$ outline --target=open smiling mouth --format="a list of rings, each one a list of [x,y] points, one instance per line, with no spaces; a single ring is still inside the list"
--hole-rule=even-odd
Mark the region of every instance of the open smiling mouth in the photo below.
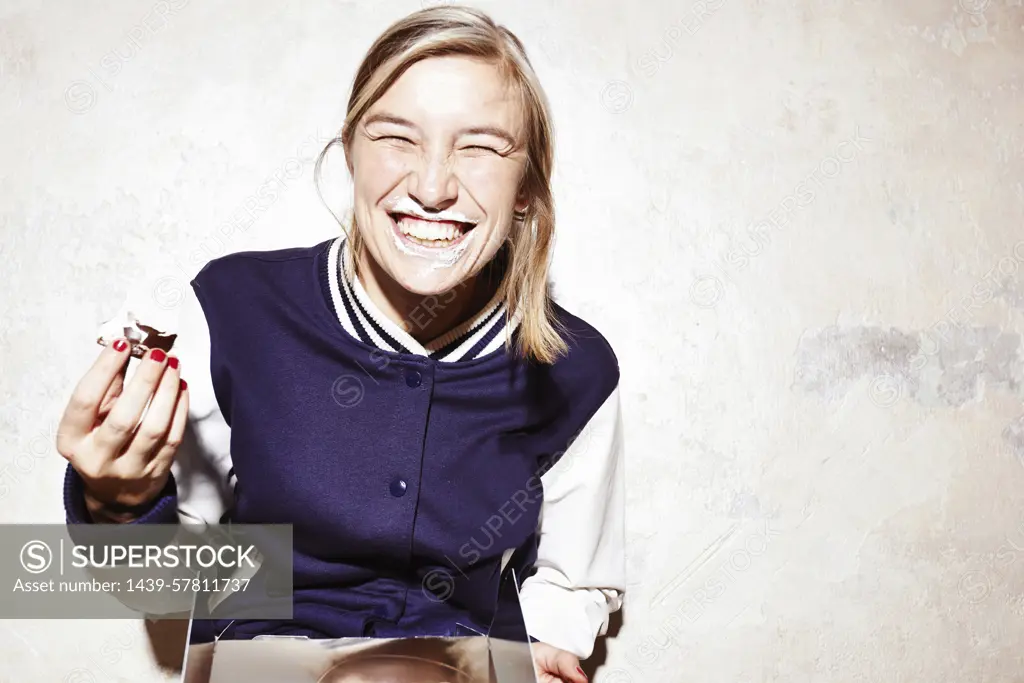
[[[475,227],[474,223],[451,221],[440,221],[423,219],[406,214],[387,212],[394,231],[399,238],[413,245],[430,248],[443,249],[452,247],[460,243],[471,231]]]

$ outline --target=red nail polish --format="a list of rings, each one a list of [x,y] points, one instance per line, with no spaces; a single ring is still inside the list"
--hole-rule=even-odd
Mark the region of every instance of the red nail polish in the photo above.
[[[122,352],[127,349],[128,345],[126,341],[122,339],[118,339],[113,343],[113,347],[116,352]]]
[[[588,678],[585,673],[582,669],[581,667],[577,666],[576,669],[585,679],[589,679]]]
[[[179,361],[177,357],[171,356],[168,359],[168,366],[173,369],[177,369],[179,365]]]
[[[184,379],[180,379],[180,388],[182,391],[187,390],[187,383]]]
[[[151,353],[150,358],[154,361],[159,363],[164,361],[167,355],[160,349],[154,349]]]

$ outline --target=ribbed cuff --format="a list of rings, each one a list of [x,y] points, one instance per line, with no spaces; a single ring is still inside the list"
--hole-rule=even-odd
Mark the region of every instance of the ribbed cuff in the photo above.
[[[64,481],[64,501],[67,524],[91,524],[95,523],[88,511],[84,497],[84,481],[69,462],[66,471]],[[127,524],[176,524],[178,520],[176,483],[171,473],[164,488],[143,514]]]

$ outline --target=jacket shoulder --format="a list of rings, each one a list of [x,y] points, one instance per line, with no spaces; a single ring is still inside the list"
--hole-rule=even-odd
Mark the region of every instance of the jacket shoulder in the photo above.
[[[309,246],[292,247],[270,250],[251,250],[235,252],[223,255],[210,260],[199,270],[194,279],[201,284],[205,281],[217,277],[230,277],[261,270],[264,264],[273,264],[307,260],[314,258],[318,253],[329,245],[330,240]]]
[[[620,371],[617,356],[607,338],[594,326],[583,319],[571,313],[559,304],[551,303],[554,317],[560,333],[568,348],[568,352],[560,357],[552,366],[552,371],[572,384],[574,395],[579,396],[590,396],[600,404],[618,385],[620,378]]]

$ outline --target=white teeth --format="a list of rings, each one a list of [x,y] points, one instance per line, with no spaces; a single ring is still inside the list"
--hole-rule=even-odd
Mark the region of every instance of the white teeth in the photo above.
[[[453,241],[462,235],[462,230],[452,223],[423,220],[403,215],[398,218],[397,224],[402,233],[420,240],[437,241]]]

